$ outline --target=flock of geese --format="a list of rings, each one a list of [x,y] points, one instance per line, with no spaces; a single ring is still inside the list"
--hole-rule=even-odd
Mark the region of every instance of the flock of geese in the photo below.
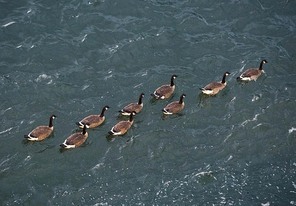
[[[85,130],[88,128],[94,128],[100,126],[104,122],[105,118],[105,111],[109,109],[109,106],[104,106],[100,114],[96,115],[90,115],[84,118],[80,121],[76,123],[78,127],[83,129],[82,132],[77,132],[71,135],[61,144],[61,148],[66,149],[75,148],[81,146],[85,142],[88,137],[88,132]],[[117,124],[113,126],[109,132],[110,135],[124,135],[129,129],[133,124],[134,120],[134,116],[142,110],[143,106],[143,101],[144,93],[141,93],[138,102],[129,104],[119,111],[121,115],[129,116],[128,120],[118,122]],[[24,136],[27,140],[32,141],[41,141],[45,139],[51,135],[54,129],[53,120],[57,117],[51,114],[48,126],[39,126],[34,129],[28,134]],[[178,75],[172,75],[170,84],[166,84],[159,87],[151,94],[155,99],[169,99],[174,92],[175,88],[174,80]],[[212,96],[217,94],[226,87],[226,78],[230,73],[225,71],[221,82],[212,82],[201,88],[202,93]],[[259,76],[264,72],[263,68],[263,64],[267,63],[267,60],[262,60],[260,64],[259,68],[252,68],[248,69],[240,75],[237,79],[241,81],[256,81]],[[162,109],[163,114],[168,115],[175,114],[181,112],[185,106],[184,101],[186,94],[181,94],[179,101],[175,101],[170,103]]]

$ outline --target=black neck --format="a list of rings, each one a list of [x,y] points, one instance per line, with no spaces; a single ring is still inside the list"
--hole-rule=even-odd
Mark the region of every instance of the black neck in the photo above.
[[[50,118],[49,123],[49,127],[53,127],[53,121],[54,117],[53,114]]]
[[[259,67],[259,70],[263,70],[263,68],[264,60],[262,60]]]
[[[174,76],[171,77],[171,82],[170,86],[174,86],[175,85],[174,82]]]
[[[132,122],[133,120],[133,118],[134,114],[132,112],[130,115],[129,121]]]
[[[86,133],[86,125],[85,123],[83,129],[82,134],[85,135]]]
[[[101,112],[100,116],[103,117],[106,110],[106,107],[104,107]]]
[[[223,85],[226,81],[226,78],[227,74],[225,73],[223,76],[222,81]]]
[[[184,101],[184,97],[183,94],[180,98],[179,102],[181,105]]]
[[[143,103],[142,102],[143,95],[141,94],[139,98],[138,103],[139,105]]]

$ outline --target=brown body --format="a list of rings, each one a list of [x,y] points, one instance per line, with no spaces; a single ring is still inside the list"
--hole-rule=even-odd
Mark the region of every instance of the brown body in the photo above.
[[[121,110],[119,112],[123,115],[129,115],[133,112],[137,113],[136,114],[140,112],[141,111],[143,107],[143,103],[142,100],[144,96],[144,93],[141,93],[139,97],[139,99],[137,103],[131,103],[126,106]]]
[[[114,126],[112,128],[109,132],[110,135],[123,135],[129,130],[133,123],[134,122],[133,117],[135,114],[133,111],[130,115],[130,117],[128,121],[121,121],[119,122]]]
[[[164,114],[168,114],[167,115],[171,114],[175,114],[180,112],[184,109],[185,103],[184,104],[184,99],[186,95],[184,94],[182,94],[179,101],[175,101],[170,103],[162,110]]]
[[[201,88],[201,89],[204,94],[211,95],[215,95],[221,91],[223,89],[224,89],[227,84],[226,81],[226,75],[227,77],[230,73],[229,72],[225,72],[224,74],[221,82],[212,82],[206,85],[205,87]]]
[[[86,117],[80,121],[76,123],[80,128],[83,128],[85,124],[87,128],[93,128],[97,127],[103,123],[105,119],[105,115],[104,114],[107,109],[109,109],[109,106],[105,106],[102,110],[101,114],[97,115],[90,115]]]
[[[65,140],[63,144],[59,145],[63,148],[68,149],[75,148],[80,146],[85,142],[88,137],[88,133],[86,131],[86,125],[84,125],[83,130],[82,132],[77,132],[71,135]]]
[[[166,99],[170,97],[171,97],[171,96],[174,92],[175,88],[174,79],[178,76],[176,75],[172,75],[171,79],[171,83],[166,85],[163,85],[159,87],[155,90],[153,94],[150,94],[156,99]]]
[[[247,81],[252,81],[252,80],[256,81],[259,76],[263,73],[264,73],[263,66],[263,64],[268,63],[266,60],[262,60],[260,64],[259,68],[250,68],[248,69],[244,72],[238,77],[237,78],[238,80]]]
[[[45,139],[51,135],[53,131],[54,128],[53,123],[53,119],[57,117],[55,115],[51,115],[50,118],[49,122],[49,126],[39,126],[32,130],[28,135],[24,135],[24,137],[31,141],[41,141]]]

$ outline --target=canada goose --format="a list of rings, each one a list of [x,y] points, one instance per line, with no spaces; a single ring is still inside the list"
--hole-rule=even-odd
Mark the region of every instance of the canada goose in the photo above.
[[[81,132],[77,132],[69,136],[60,146],[65,149],[69,149],[78,147],[82,145],[86,140],[88,137],[88,133],[86,131],[87,126],[88,125],[84,124],[83,131]]]
[[[112,128],[109,132],[110,135],[124,135],[132,125],[134,121],[133,117],[135,114],[135,112],[132,112],[130,115],[129,120],[127,121],[121,121],[119,122],[114,126]]]
[[[141,93],[139,97],[139,99],[137,103],[131,103],[126,106],[121,110],[119,111],[122,115],[126,115],[126,116],[131,114],[133,112],[138,113],[142,110],[143,106],[143,104],[142,100],[144,96],[144,93]]]
[[[176,75],[172,75],[171,79],[171,83],[166,85],[163,85],[159,87],[155,90],[153,94],[150,94],[156,99],[166,99],[170,97],[173,93],[175,89],[174,79],[178,76]]]
[[[224,74],[221,82],[212,82],[205,86],[206,87],[200,88],[204,94],[211,95],[215,95],[220,91],[225,88],[226,84],[227,84],[226,81],[226,75],[227,77],[230,73],[229,72],[225,72]]]
[[[264,73],[263,66],[263,64],[268,63],[266,60],[262,60],[260,64],[259,68],[250,68],[248,69],[244,72],[238,77],[236,78],[239,80],[245,81],[249,81],[253,80],[256,81],[259,76],[263,73]]]
[[[53,123],[53,119],[57,118],[56,117],[55,115],[51,115],[50,118],[49,122],[49,126],[39,126],[37,127],[33,130],[27,135],[24,135],[24,137],[31,141],[40,141],[45,139],[51,135],[53,131],[54,128]]]
[[[93,128],[97,127],[103,123],[105,119],[104,112],[105,114],[105,111],[109,109],[109,106],[104,106],[101,112],[101,114],[97,115],[90,115],[86,117],[80,121],[76,123],[80,128],[83,128],[85,123],[86,127],[87,128]]]
[[[184,106],[185,106],[184,99],[186,95],[187,94],[182,94],[179,101],[175,101],[170,103],[162,110],[164,114],[168,115],[177,113],[183,110]]]

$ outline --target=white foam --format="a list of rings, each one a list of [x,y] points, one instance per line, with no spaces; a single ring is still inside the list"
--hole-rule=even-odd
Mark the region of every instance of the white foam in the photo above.
[[[85,85],[82,87],[82,91],[83,90],[87,89],[90,85]]]
[[[109,75],[104,77],[104,80],[108,80],[109,78],[113,77],[113,74],[111,74]]]
[[[242,72],[244,69],[246,65],[245,63],[240,69],[239,72]],[[244,61],[240,62],[243,63],[244,63]]]
[[[42,74],[40,75],[36,78],[37,83],[38,82],[40,82],[44,80],[51,80],[51,76],[50,75]],[[51,83],[51,81],[48,82]]]
[[[258,100],[260,97],[261,96],[258,96],[254,95],[251,101],[253,102]]]
[[[117,52],[118,48],[119,50],[119,45],[113,45],[115,46],[111,46],[109,49],[110,53],[114,53]]]
[[[289,134],[290,134],[295,131],[296,131],[296,128],[292,127],[293,128],[289,129]]]
[[[101,168],[104,164],[105,163],[99,163],[93,167],[92,170],[96,170]]]
[[[243,127],[248,123],[252,121],[257,121],[257,116],[258,118],[259,114],[255,114],[254,118],[252,119],[245,120],[245,121],[241,123],[241,127],[242,125]]]
[[[26,162],[31,160],[32,157],[30,155],[26,157],[24,161]]]
[[[1,111],[0,114],[2,115],[6,112],[12,109],[12,107],[10,107],[6,109]]]
[[[52,79],[46,84],[52,84],[53,80]]]
[[[141,83],[139,84],[134,86],[133,88],[135,88],[139,87],[143,85],[143,83]]]
[[[7,23],[3,25],[1,26],[3,27],[7,27],[17,22],[13,21],[12,21]]]
[[[0,132],[0,135],[10,131],[14,128],[12,127],[10,128],[9,128],[5,130]]]
[[[88,34],[85,34],[82,40],[80,41],[83,42],[85,41]]]
[[[233,160],[233,156],[231,154],[228,159],[225,161],[227,162],[231,160],[232,158]]]
[[[260,123],[258,124],[251,129],[254,129],[262,125],[262,123]]]
[[[231,134],[227,135],[223,142],[225,143],[229,138],[230,137],[232,136],[232,133],[229,133]]]
[[[211,175],[214,173],[211,171],[207,171],[209,172],[200,172],[195,174],[194,177],[197,176],[202,176]]]

